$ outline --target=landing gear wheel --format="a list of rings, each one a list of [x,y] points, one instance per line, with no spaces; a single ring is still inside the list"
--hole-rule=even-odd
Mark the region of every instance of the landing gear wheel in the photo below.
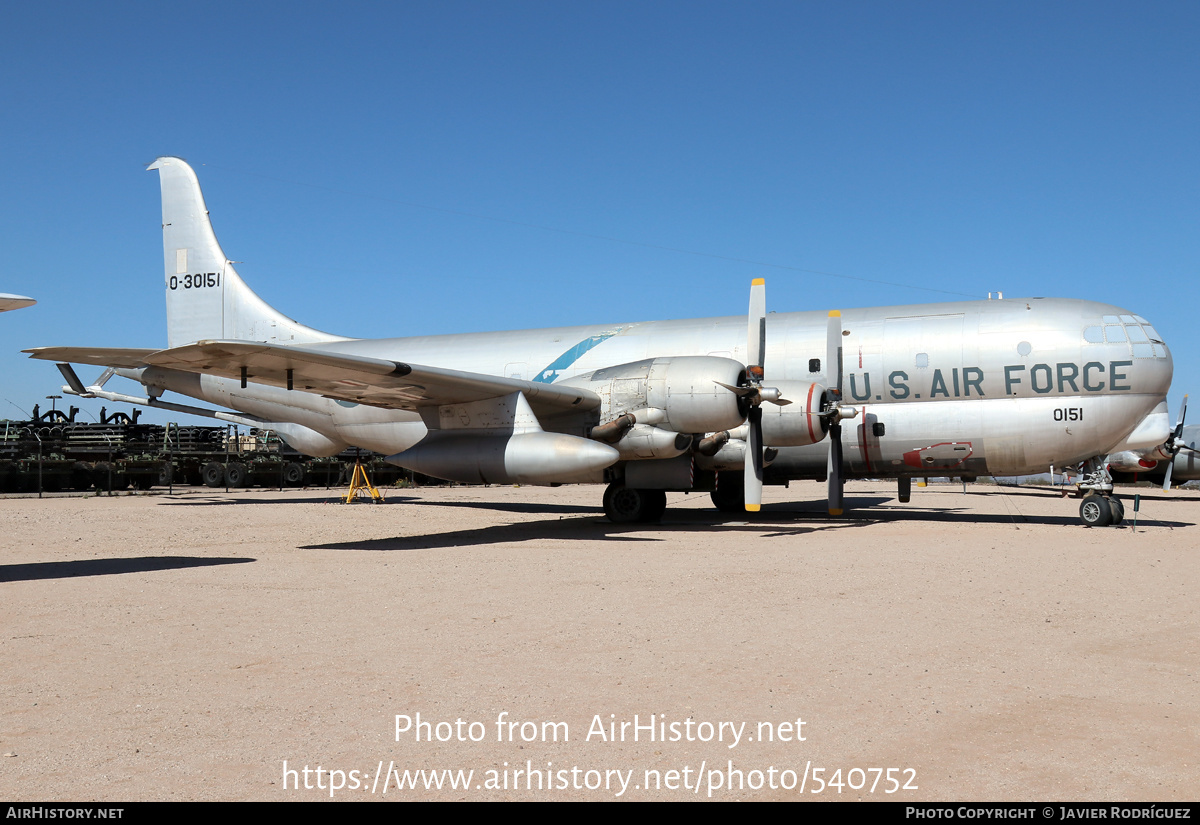
[[[1086,495],[1081,503],[1079,510],[1079,516],[1085,527],[1099,527],[1108,526],[1112,521],[1112,509],[1108,500],[1101,495]]]
[[[1107,499],[1109,504],[1111,513],[1111,520],[1110,525],[1115,526],[1119,525],[1123,522],[1124,516],[1124,510],[1123,503],[1115,496],[1111,496]]]
[[[650,523],[655,523],[660,522],[665,512],[667,501],[665,491],[657,490],[642,490],[646,503],[643,513],[643,517],[639,521]]]
[[[745,512],[745,503],[743,474],[731,472],[719,472],[717,478],[717,489],[710,494],[711,499],[714,505],[719,511],[729,513],[740,513]]]
[[[666,506],[666,496],[663,490],[646,490],[630,488],[618,483],[612,483],[605,491],[603,502],[605,513],[611,522],[620,524],[658,521],[662,516]]]

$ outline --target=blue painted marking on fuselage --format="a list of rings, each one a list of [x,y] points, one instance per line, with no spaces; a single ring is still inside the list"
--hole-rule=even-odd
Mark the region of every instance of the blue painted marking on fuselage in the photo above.
[[[563,353],[544,369],[533,379],[534,383],[553,383],[562,371],[570,367],[581,357],[597,345],[620,332],[620,328],[612,331],[589,337],[580,342]]]

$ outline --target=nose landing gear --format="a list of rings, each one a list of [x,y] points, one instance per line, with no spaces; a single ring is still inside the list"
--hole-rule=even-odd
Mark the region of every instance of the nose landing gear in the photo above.
[[[1100,494],[1094,491],[1089,491],[1082,500],[1079,510],[1079,517],[1085,527],[1117,526],[1124,520],[1124,508],[1122,502],[1116,496]]]
[[[1079,517],[1085,527],[1115,526],[1120,524],[1124,517],[1124,508],[1122,503],[1113,493],[1112,477],[1102,457],[1097,457],[1084,462],[1080,469],[1080,477],[1077,485],[1083,496],[1079,510]]]

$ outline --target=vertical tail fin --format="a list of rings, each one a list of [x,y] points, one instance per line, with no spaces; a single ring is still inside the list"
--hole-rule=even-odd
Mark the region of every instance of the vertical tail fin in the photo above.
[[[301,325],[271,307],[245,284],[221,249],[214,233],[195,172],[184,160],[172,157],[160,157],[147,168],[160,173],[168,336],[168,346],[174,347],[207,339],[234,339],[282,344],[316,343],[344,339]]]

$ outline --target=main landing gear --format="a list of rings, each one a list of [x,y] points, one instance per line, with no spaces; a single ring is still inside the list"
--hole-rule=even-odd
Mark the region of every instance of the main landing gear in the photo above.
[[[713,504],[720,512],[729,513],[745,513],[745,490],[743,473],[733,472],[719,472],[717,476],[716,488],[710,495]]]
[[[666,508],[666,491],[630,488],[618,482],[614,482],[607,487],[603,499],[603,505],[606,516],[615,524],[659,522]]]

